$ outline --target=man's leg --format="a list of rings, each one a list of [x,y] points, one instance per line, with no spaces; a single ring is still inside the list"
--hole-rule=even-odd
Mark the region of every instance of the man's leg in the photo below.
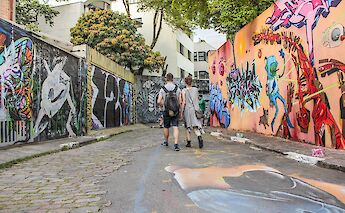
[[[164,128],[163,130],[165,141],[168,142],[169,134],[169,128]]]
[[[178,127],[174,126],[173,129],[174,140],[174,144],[178,144],[178,141],[179,131]]]

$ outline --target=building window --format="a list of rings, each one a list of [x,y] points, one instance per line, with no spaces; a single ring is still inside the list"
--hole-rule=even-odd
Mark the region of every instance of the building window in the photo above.
[[[183,55],[184,55],[184,48],[183,44],[180,43],[179,48],[180,53]]]
[[[195,62],[198,61],[197,56],[197,52],[194,52],[194,60]]]
[[[207,71],[199,71],[199,79],[209,79],[209,75]]]
[[[191,58],[191,53],[188,49],[188,58],[191,62],[192,59]]]
[[[143,24],[142,19],[143,18],[136,18],[132,19],[136,22],[136,26],[137,28],[141,28]]]
[[[206,61],[206,53],[204,52],[198,52],[198,61]]]
[[[181,79],[185,78],[185,70],[181,68],[180,69],[180,75]]]
[[[198,78],[198,71],[194,71],[194,78]]]

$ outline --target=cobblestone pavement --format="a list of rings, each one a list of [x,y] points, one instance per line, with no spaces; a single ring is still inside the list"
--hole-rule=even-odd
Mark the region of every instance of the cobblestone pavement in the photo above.
[[[114,137],[106,141],[96,143],[76,149],[66,151],[30,160],[11,168],[0,171],[0,212],[33,212],[37,213],[42,212],[97,212],[108,206],[112,203],[105,199],[106,192],[100,183],[103,179],[124,165],[128,164],[131,160],[132,153],[154,145],[154,141],[146,139],[151,136],[143,134],[144,128],[130,133],[125,133],[128,140],[118,140]]]

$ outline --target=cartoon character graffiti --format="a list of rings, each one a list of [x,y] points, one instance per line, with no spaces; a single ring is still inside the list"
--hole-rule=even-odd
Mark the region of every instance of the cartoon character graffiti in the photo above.
[[[313,35],[313,30],[317,24],[321,16],[327,17],[330,12],[330,7],[336,7],[342,0],[280,0],[274,3],[274,11],[272,15],[266,20],[266,24],[271,24],[270,28],[275,31],[279,29],[281,26],[287,28],[291,27],[293,25],[298,28],[305,26],[308,45],[309,59],[312,65],[314,64],[314,58]]]
[[[216,117],[219,122],[221,126],[226,128],[230,125],[231,119],[229,110],[227,106],[227,102],[223,97],[220,89],[217,83],[215,87],[212,83],[210,86],[210,110],[212,115]]]
[[[245,108],[254,113],[260,105],[259,101],[259,97],[262,87],[261,83],[257,74],[256,75],[255,63],[254,59],[250,67],[248,62],[246,63],[246,67],[245,71],[242,67],[242,72],[241,72],[233,66],[228,76],[227,81],[229,92],[228,91],[229,100],[232,106],[237,105],[243,112]]]
[[[344,42],[345,38],[345,27],[341,24],[335,24],[331,26],[324,31],[322,37],[323,46],[327,47],[328,48],[334,48],[340,46],[343,40]]]
[[[46,60],[43,60],[44,66],[48,74],[47,78],[43,81],[42,88],[41,97],[40,110],[36,119],[34,130],[34,137],[37,137],[48,125],[48,121],[46,120],[42,122],[44,116],[48,116],[49,119],[52,119],[56,113],[60,110],[66,101],[70,108],[69,115],[66,124],[66,129],[71,137],[77,136],[73,131],[71,124],[73,119],[76,114],[76,109],[72,99],[73,92],[71,91],[72,87],[71,88],[72,83],[70,77],[65,73],[64,68],[68,57],[57,57],[53,59],[52,66],[49,65]]]
[[[270,56],[266,58],[266,60],[265,69],[267,74],[266,91],[267,96],[268,96],[270,101],[270,105],[275,107],[275,113],[273,119],[271,123],[271,128],[273,132],[275,120],[278,114],[279,108],[277,103],[277,99],[278,99],[283,103],[285,112],[285,115],[287,119],[288,125],[290,128],[294,128],[290,120],[288,113],[285,99],[283,98],[279,92],[278,78],[280,78],[284,73],[279,76],[277,76],[278,67],[278,63],[275,57],[276,56]]]
[[[297,73],[297,81],[298,85],[297,92],[297,96],[299,103],[299,111],[297,114],[297,120],[301,130],[305,130],[309,127],[310,115],[309,111],[305,106],[306,102],[313,101],[313,108],[312,115],[314,126],[315,144],[325,146],[325,127],[328,126],[331,130],[331,136],[332,144],[335,144],[335,148],[340,149],[345,149],[345,140],[328,106],[326,95],[323,91],[321,83],[318,79],[314,68],[305,53],[299,37],[295,36],[291,32],[288,37],[285,33],[274,33],[268,30],[253,36],[254,45],[261,43],[269,44],[273,45],[278,44],[285,43],[284,48],[291,52],[292,59]]]
[[[323,59],[319,61],[320,66],[318,72],[319,70],[319,72],[323,78],[327,76],[331,75],[335,73],[337,74],[338,78],[339,87],[341,91],[341,96],[339,101],[340,111],[340,117],[342,120],[342,134],[344,138],[345,136],[345,64],[337,60],[333,59]],[[337,144],[333,144],[334,147]]]
[[[4,47],[3,51],[0,55],[0,120],[6,120],[7,113],[9,113],[11,119],[16,120],[29,120],[32,116],[32,79],[33,57],[33,43],[29,38],[24,37],[12,42],[8,47]]]

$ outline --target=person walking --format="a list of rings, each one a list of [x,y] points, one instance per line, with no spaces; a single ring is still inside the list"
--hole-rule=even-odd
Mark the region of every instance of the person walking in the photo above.
[[[186,140],[187,142],[186,147],[191,147],[191,132],[193,129],[196,135],[197,135],[199,144],[199,148],[203,148],[203,140],[201,135],[205,132],[202,129],[202,122],[201,120],[203,116],[198,103],[198,90],[196,87],[192,87],[192,78],[193,77],[189,76],[185,78],[186,88],[182,90],[182,105],[181,109],[184,116],[186,131]]]
[[[198,102],[200,110],[202,111],[203,117],[201,120],[202,125],[204,126],[205,115],[206,105],[205,98],[204,100],[203,95],[200,94],[199,97],[199,102]]]
[[[173,129],[174,143],[174,151],[179,151],[180,150],[178,142],[179,131],[178,128],[178,118],[180,110],[181,102],[181,91],[176,84],[173,83],[173,76],[170,72],[166,76],[166,84],[160,89],[158,98],[157,103],[163,110],[163,122],[164,126],[163,130],[165,141],[161,144],[164,146],[168,146],[169,132],[170,127],[174,128]]]

